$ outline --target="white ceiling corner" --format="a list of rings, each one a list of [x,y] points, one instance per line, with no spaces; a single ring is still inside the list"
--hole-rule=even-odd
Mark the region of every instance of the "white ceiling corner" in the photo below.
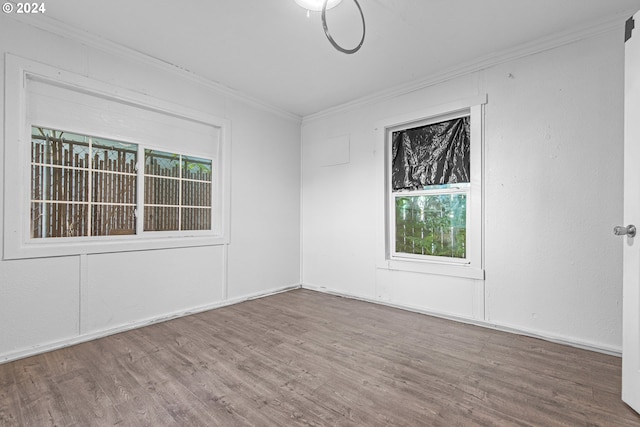
[[[640,0],[426,0],[358,0],[365,16],[367,35],[362,49],[354,55],[346,55],[333,49],[325,37],[319,13],[313,12],[309,15],[292,0],[193,0],[189,2],[162,0],[112,0],[108,1],[58,0],[47,4],[46,18],[38,25],[68,37],[84,39],[103,48],[134,56],[145,56],[148,61],[173,65],[176,70],[214,88],[234,95],[292,118],[311,117],[398,90],[406,90],[433,82],[445,75],[459,73],[537,49],[542,49],[624,23],[624,19],[640,8]],[[359,40],[360,18],[352,0],[344,1],[326,14],[330,27],[338,42],[351,46]]]

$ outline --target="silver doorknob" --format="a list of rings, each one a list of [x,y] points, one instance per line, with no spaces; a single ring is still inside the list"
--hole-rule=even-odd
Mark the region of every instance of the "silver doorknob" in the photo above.
[[[630,237],[635,237],[636,233],[636,227],[633,225],[629,225],[626,227],[622,226],[618,226],[614,227],[614,234],[617,235],[627,235]]]

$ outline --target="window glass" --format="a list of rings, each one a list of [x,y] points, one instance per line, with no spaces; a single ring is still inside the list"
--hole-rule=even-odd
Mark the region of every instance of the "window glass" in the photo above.
[[[91,212],[92,216],[91,227],[91,235],[96,236],[130,234],[135,234],[136,221],[135,217],[137,181],[136,165],[138,145],[97,138],[91,138],[92,200]]]
[[[144,212],[144,231],[172,231],[179,230],[179,207],[168,207],[152,206],[146,205]]]
[[[199,230],[210,230],[212,226],[212,160],[179,154],[154,150],[145,150],[145,204],[144,231]]]
[[[31,140],[31,238],[98,236],[114,234],[135,234],[136,185],[137,181],[135,166],[137,159],[137,145],[80,135],[41,127],[33,126]]]

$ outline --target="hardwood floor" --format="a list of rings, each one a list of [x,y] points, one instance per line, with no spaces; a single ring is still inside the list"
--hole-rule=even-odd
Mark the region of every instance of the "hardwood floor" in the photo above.
[[[6,364],[0,365],[0,424],[10,426],[166,426],[286,426],[290,425],[331,426],[625,426],[640,425],[640,418],[620,400],[621,362],[619,358],[376,305],[304,290],[296,290],[158,324]]]

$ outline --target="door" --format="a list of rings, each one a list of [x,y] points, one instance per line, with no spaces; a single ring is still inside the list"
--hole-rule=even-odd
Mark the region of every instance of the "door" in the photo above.
[[[640,225],[640,30],[636,30],[631,34],[634,21],[639,23],[640,13],[636,13],[635,17],[627,22],[625,49],[625,103],[624,158],[624,227],[616,227],[615,232],[623,235],[624,242],[623,257],[623,348],[622,371],[622,399],[636,411],[640,413],[640,236],[634,238],[632,224]]]

